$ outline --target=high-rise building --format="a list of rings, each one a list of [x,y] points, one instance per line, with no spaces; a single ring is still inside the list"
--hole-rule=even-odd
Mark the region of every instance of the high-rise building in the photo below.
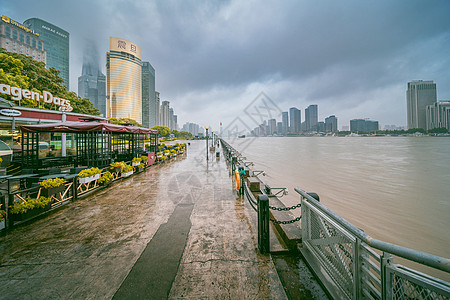
[[[107,117],[120,118],[129,118],[133,119],[139,123],[142,123],[142,73],[141,48],[132,42],[122,39],[114,37],[110,37],[110,50],[107,54]]]
[[[289,109],[290,125],[289,132],[292,133],[297,133],[301,131],[301,110],[300,110],[295,107],[293,107]]]
[[[156,91],[155,92],[155,104],[156,126],[159,126],[161,124],[160,117],[160,93]]]
[[[170,129],[169,112],[169,108],[170,102],[168,101],[162,101],[161,107],[160,110],[160,125],[162,126],[169,127]]]
[[[160,109],[156,110],[156,102],[155,79],[155,70],[149,62],[143,62],[142,65],[142,115],[143,121],[142,125],[147,128],[151,128],[157,125],[157,112],[158,114]]]
[[[426,129],[426,106],[430,105],[434,105],[437,101],[436,84],[432,81],[424,81],[420,80],[416,81],[408,82],[408,88],[406,93],[407,107],[407,124],[409,129],[414,128],[421,128]]]
[[[277,122],[277,129],[276,131],[278,135],[284,134],[283,133],[283,123],[281,122]]]
[[[174,130],[174,111],[172,107],[169,107],[169,126],[168,126],[170,130]]]
[[[379,130],[379,126],[378,121],[376,121],[365,119],[354,119],[350,120],[350,131],[355,132],[367,132]]]
[[[268,122],[268,129],[267,133],[268,135],[272,135],[277,131],[276,124],[276,119],[270,119]]]
[[[50,23],[38,18],[30,18],[25,21],[24,25],[38,33],[40,37],[44,42],[44,48],[46,51],[47,61],[46,65],[47,69],[52,67],[60,71],[60,76],[64,81],[65,86],[69,89],[69,40],[70,36],[68,32]]]
[[[431,105],[426,106],[426,130],[437,128],[445,128],[450,132],[450,101],[439,101]]]
[[[9,52],[23,54],[31,57],[35,60],[41,62],[46,63],[46,52],[44,46],[44,42],[34,30],[28,28],[14,20],[13,20],[6,16],[2,16],[0,23],[0,47]]]
[[[178,117],[179,116],[175,115],[173,117],[174,126],[174,130],[178,130]]]
[[[84,50],[83,56],[82,75],[78,79],[78,96],[84,98],[89,99],[93,105],[93,106],[97,108],[103,116],[106,116],[106,77],[99,68],[99,58],[96,45],[92,42],[88,42]]]
[[[282,112],[282,131],[278,133],[286,134],[288,133],[289,123],[289,121],[288,112]]]
[[[309,105],[308,108],[305,109],[305,119],[306,131],[316,131],[318,130],[317,126],[318,122],[318,106],[316,105]]]
[[[338,130],[338,126],[337,119],[335,115],[332,115],[326,118],[325,119],[325,131],[328,132],[337,132]]]

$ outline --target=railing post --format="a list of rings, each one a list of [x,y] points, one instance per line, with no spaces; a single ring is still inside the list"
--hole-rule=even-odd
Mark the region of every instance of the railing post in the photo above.
[[[72,187],[73,201],[76,201],[78,197],[78,185],[77,187],[78,179],[76,175],[73,179]]]
[[[362,295],[361,294],[361,280],[362,282],[361,274],[360,269],[361,271],[361,260],[362,262],[360,255],[361,240],[357,238],[353,246],[354,247],[353,252],[353,283],[353,299],[360,299]]]
[[[269,228],[269,199],[267,195],[258,195],[258,200],[257,204],[258,212],[258,243],[259,249],[262,254],[269,253],[270,251]]]
[[[380,258],[381,283],[381,292],[382,300],[388,300],[392,299],[391,290],[392,290],[389,276],[387,276],[387,267],[391,262],[392,258],[389,253],[383,252]]]

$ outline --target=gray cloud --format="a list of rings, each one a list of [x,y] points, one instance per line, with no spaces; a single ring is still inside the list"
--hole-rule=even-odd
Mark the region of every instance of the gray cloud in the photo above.
[[[449,1],[282,1],[104,1],[35,1],[17,0],[2,3],[3,13],[19,21],[32,17],[42,18],[70,32],[71,36],[71,89],[77,91],[77,78],[81,73],[81,65],[86,38],[95,40],[103,61],[109,45],[109,36],[117,36],[133,41],[142,47],[144,60],[150,61],[156,70],[158,90],[164,100],[170,100],[182,124],[187,121],[213,124],[230,121],[263,90],[285,111],[293,105],[303,110],[308,104],[318,104],[321,119],[333,113],[338,116],[340,125],[346,125],[351,118],[371,117],[385,124],[406,124],[405,91],[407,82],[416,79],[433,80],[437,83],[439,99],[450,99],[449,75],[450,23],[448,17]]]

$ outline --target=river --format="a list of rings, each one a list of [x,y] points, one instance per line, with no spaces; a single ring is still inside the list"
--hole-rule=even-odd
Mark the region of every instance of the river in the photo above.
[[[317,192],[322,203],[374,238],[448,258],[450,253],[450,138],[442,137],[260,137],[262,138],[228,139],[229,143],[254,163],[253,170],[265,170],[266,176],[260,176],[261,180],[272,187],[288,187],[289,194],[281,198],[285,205],[291,206],[300,200],[293,187],[298,187],[308,192]],[[301,213],[297,209],[295,215]]]

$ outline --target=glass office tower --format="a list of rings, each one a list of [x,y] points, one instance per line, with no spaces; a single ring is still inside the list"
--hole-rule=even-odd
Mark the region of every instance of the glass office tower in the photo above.
[[[64,81],[65,86],[69,89],[69,33],[59,27],[38,18],[30,18],[25,21],[24,25],[38,33],[40,38],[44,41],[44,50],[46,50],[46,65],[47,69],[53,67],[60,71],[60,76]]]

